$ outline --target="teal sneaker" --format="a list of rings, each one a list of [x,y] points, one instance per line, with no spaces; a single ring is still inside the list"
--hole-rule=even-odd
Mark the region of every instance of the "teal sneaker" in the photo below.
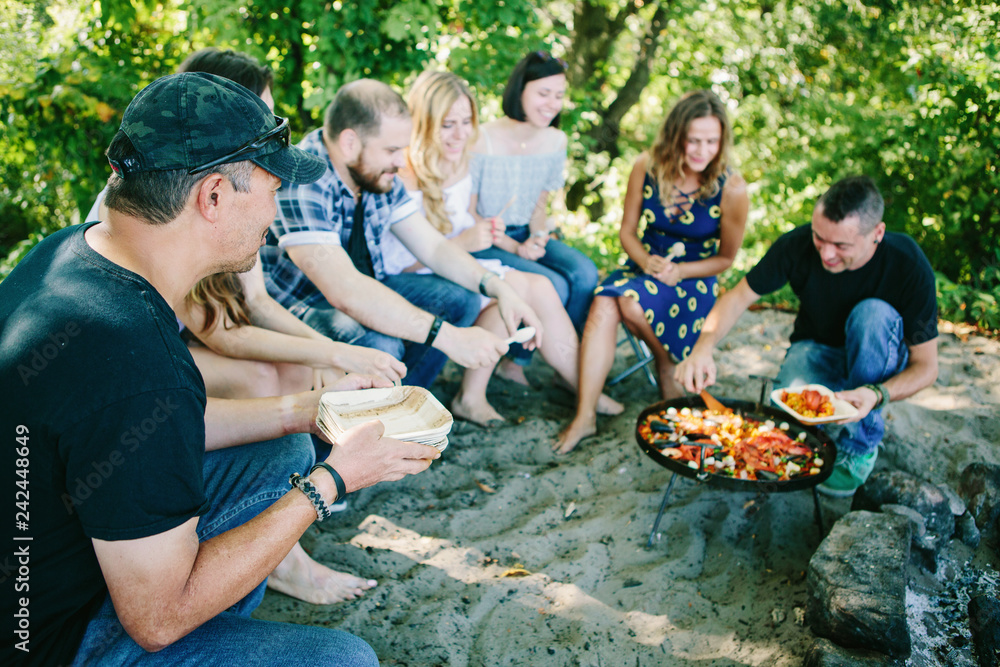
[[[863,455],[857,455],[839,452],[831,475],[824,483],[819,485],[816,489],[822,494],[833,497],[842,498],[851,497],[860,486],[867,480],[873,469],[878,456],[877,446],[871,453]]]

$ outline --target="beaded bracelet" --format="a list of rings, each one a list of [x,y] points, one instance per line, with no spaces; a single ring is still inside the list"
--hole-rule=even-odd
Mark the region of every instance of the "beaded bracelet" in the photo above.
[[[337,500],[342,500],[347,494],[345,482],[340,474],[331,466],[327,463],[322,461],[317,463],[310,469],[309,474],[310,475],[317,470],[323,469],[329,472],[335,483],[337,491]]]
[[[307,478],[303,478],[299,473],[292,473],[289,479],[290,484],[304,493],[310,501],[316,511],[317,517],[317,521],[321,522],[333,514],[316,488]]]

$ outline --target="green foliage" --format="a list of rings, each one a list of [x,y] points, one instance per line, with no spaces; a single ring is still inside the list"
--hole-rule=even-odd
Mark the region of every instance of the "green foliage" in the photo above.
[[[34,240],[76,221],[87,212],[110,172],[102,154],[116,132],[122,111],[142,84],[176,68],[178,51],[186,49],[161,22],[162,17],[125,2],[106,2],[104,18],[75,3],[52,3],[47,9],[54,13],[58,10],[66,24],[52,27],[47,39],[43,39],[42,55],[17,72],[9,72],[15,78],[0,81],[0,118],[7,119],[0,129],[0,214],[5,222],[0,244],[9,255],[0,272],[3,278]],[[66,35],[73,35],[79,42],[68,42]],[[127,21],[128,30],[123,30],[121,21]]]
[[[942,315],[995,328],[1000,274],[1000,173],[1000,89],[999,4],[966,0],[820,0],[812,4],[778,0],[648,3],[613,0],[411,0],[350,3],[339,0],[41,0],[9,0],[0,7],[0,30],[21,38],[0,40],[0,256],[0,279],[38,237],[80,219],[109,173],[102,155],[128,102],[147,81],[170,72],[193,50],[210,44],[245,51],[269,63],[275,71],[278,112],[291,116],[297,135],[313,127],[340,84],[364,76],[386,81],[403,91],[423,68],[445,66],[471,81],[486,120],[499,115],[499,96],[512,65],[529,50],[546,49],[570,61],[571,101],[562,124],[570,138],[569,211],[561,217],[568,241],[587,251],[605,272],[623,260],[617,236],[625,185],[635,157],[651,143],[668,109],[681,94],[695,88],[712,88],[729,105],[735,137],[734,162],[750,182],[751,214],[744,246],[722,283],[731,285],[760,257],[778,234],[808,221],[816,198],[839,176],[862,172],[873,176],[887,195],[886,225],[916,237],[938,272]],[[790,304],[788,293],[770,296],[775,303]],[[648,65],[648,80],[635,75]]]
[[[997,303],[1000,299],[1000,289],[994,288],[991,292],[978,290],[969,286],[956,284],[938,271],[937,276],[937,293],[940,318],[955,322],[969,321],[977,324],[986,330],[995,332],[1000,331],[1000,308]]]

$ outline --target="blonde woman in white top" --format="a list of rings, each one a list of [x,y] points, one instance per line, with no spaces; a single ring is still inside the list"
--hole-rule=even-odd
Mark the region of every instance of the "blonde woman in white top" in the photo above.
[[[490,247],[504,230],[502,221],[497,218],[477,220],[469,213],[472,183],[468,168],[470,142],[474,140],[478,127],[478,113],[470,91],[460,78],[448,72],[424,72],[414,85],[409,103],[414,124],[407,167],[399,173],[411,195],[419,197],[429,221],[456,244],[470,253]],[[510,284],[541,318],[545,331],[527,345],[538,344],[543,357],[569,385],[575,388],[578,381],[577,354],[579,343],[575,330],[552,284],[544,276],[512,270],[497,261],[480,260]],[[486,390],[493,368],[468,369],[450,408],[457,417],[483,425],[496,426],[504,419],[487,401]],[[383,241],[383,258],[388,273],[426,270],[389,234]],[[503,336],[507,333],[494,301],[484,300],[484,307],[475,324]],[[615,415],[624,408],[606,395],[601,397],[599,410]]]

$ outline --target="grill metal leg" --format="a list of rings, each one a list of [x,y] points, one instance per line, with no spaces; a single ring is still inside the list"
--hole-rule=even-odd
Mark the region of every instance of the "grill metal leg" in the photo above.
[[[824,521],[817,488],[815,485],[811,487],[814,501],[815,513],[815,517],[819,531],[819,537],[821,541],[824,539],[825,534]]]
[[[647,542],[646,547],[648,549],[652,548],[654,537],[658,529],[661,520],[666,508],[671,491],[677,477],[676,471],[671,478],[664,495],[656,518]]]

